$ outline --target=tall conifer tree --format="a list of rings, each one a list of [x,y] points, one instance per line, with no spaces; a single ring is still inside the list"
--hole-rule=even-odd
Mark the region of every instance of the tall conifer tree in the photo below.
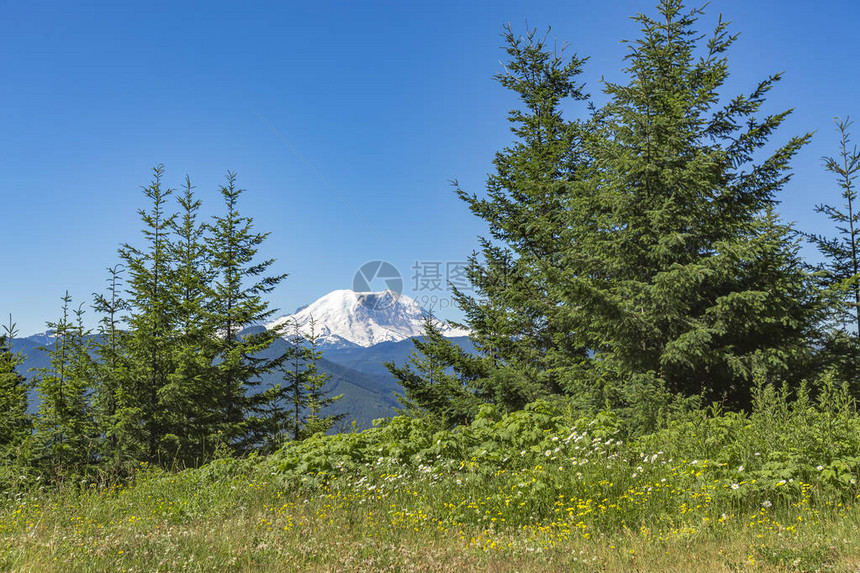
[[[810,135],[793,137],[768,155],[763,150],[790,110],[758,118],[767,93],[781,77],[777,74],[759,83],[752,93],[723,101],[719,91],[728,75],[727,51],[735,39],[721,18],[706,44],[694,27],[701,9],[686,10],[680,0],[661,0],[656,18],[638,15],[643,37],[630,44],[626,83],[606,83],[607,104],[595,114],[584,145],[592,163],[588,175],[569,201],[561,240],[568,246],[561,264],[549,271],[577,339],[594,353],[589,362],[593,374],[588,384],[607,379],[621,386],[620,401],[628,400],[628,389],[640,382],[651,390],[698,394],[736,406],[746,406],[753,375],[758,370],[777,378],[797,376],[807,364],[811,334],[819,315],[807,277],[803,272],[791,230],[778,222],[771,209],[789,176],[789,161]]]
[[[125,338],[124,351],[128,363],[118,388],[116,432],[124,455],[136,460],[155,461],[162,459],[162,446],[172,451],[174,440],[164,438],[170,433],[168,417],[169,405],[164,403],[162,390],[169,384],[169,375],[173,370],[172,341],[177,304],[175,291],[171,287],[172,270],[170,247],[170,233],[176,216],[168,210],[168,199],[174,191],[162,187],[163,166],[159,165],[153,169],[153,179],[143,190],[144,195],[150,202],[149,210],[138,210],[143,224],[143,246],[139,248],[125,243],[120,250],[120,257],[128,270],[127,295],[128,312],[125,320],[130,334]]]
[[[489,236],[481,238],[482,256],[472,255],[467,273],[477,295],[457,291],[457,299],[467,318],[475,345],[494,361],[493,375],[483,380],[481,391],[495,402],[516,409],[541,396],[561,391],[558,366],[585,356],[586,349],[569,344],[568,329],[558,312],[559,296],[549,288],[543,266],[558,264],[562,255],[562,220],[573,183],[580,178],[588,161],[582,150],[583,122],[563,118],[562,106],[587,99],[583,84],[577,81],[586,60],[566,53],[568,47],[552,48],[532,29],[525,37],[516,35],[509,25],[503,34],[509,59],[496,79],[518,97],[521,107],[510,112],[508,117],[516,142],[495,155],[496,172],[488,177],[486,196],[469,195],[458,187],[457,192],[474,214],[488,223]]]
[[[271,395],[254,391],[260,382],[259,376],[271,370],[276,364],[259,356],[281,335],[278,330],[259,329],[253,332],[243,332],[247,327],[259,325],[271,317],[274,311],[262,297],[274,289],[287,275],[268,275],[269,268],[275,263],[274,259],[258,260],[257,252],[269,233],[258,233],[254,230],[252,219],[239,213],[239,200],[243,190],[237,186],[235,173],[228,173],[226,183],[220,189],[226,211],[213,219],[207,245],[216,277],[212,293],[212,314],[218,338],[217,347],[217,399],[222,418],[222,433],[225,442],[241,449],[251,448],[265,441],[266,423],[262,416],[273,399]]]
[[[825,235],[807,234],[808,238],[825,258],[816,268],[819,283],[830,302],[833,312],[831,320],[832,329],[827,339],[827,346],[839,365],[845,378],[851,381],[855,394],[860,388],[860,206],[857,202],[855,181],[860,169],[860,153],[850,140],[851,121],[837,118],[835,122],[840,136],[839,157],[824,157],[825,168],[837,177],[843,201],[841,207],[824,203],[816,206],[816,212],[824,214],[835,224],[837,232],[835,237]]]
[[[491,401],[514,410],[537,398],[562,391],[560,370],[584,359],[588,350],[571,339],[557,293],[550,289],[544,265],[558,265],[565,246],[559,241],[572,183],[581,178],[589,160],[582,152],[583,121],[563,119],[563,105],[588,99],[578,78],[586,59],[565,55],[566,47],[551,49],[535,29],[520,37],[508,26],[503,34],[509,59],[496,79],[518,97],[521,106],[508,114],[516,141],[494,157],[496,172],[488,178],[486,196],[470,195],[458,187],[456,192],[474,214],[488,223],[489,235],[480,238],[481,253],[470,256],[467,273],[475,293],[455,289],[455,296],[466,317],[473,341],[481,356],[469,356],[438,333],[430,322],[425,327],[426,341],[415,341],[417,353],[409,365],[388,367],[405,388],[405,406],[427,411],[447,423],[460,423],[474,416],[481,401]]]
[[[767,93],[780,78],[776,74],[759,83],[752,93],[725,100],[719,92],[728,75],[727,51],[735,39],[721,19],[706,42],[693,28],[702,10],[686,10],[680,0],[660,0],[656,19],[638,14],[643,36],[630,44],[625,83],[605,83],[606,103],[581,122],[562,121],[560,101],[584,96],[574,80],[580,61],[564,64],[531,35],[524,40],[506,33],[511,59],[502,83],[520,94],[527,110],[510,113],[520,142],[496,157],[497,174],[490,177],[486,197],[462,195],[472,211],[488,223],[491,238],[483,241],[483,257],[473,257],[469,274],[477,296],[458,295],[479,352],[492,362],[485,375],[466,383],[472,395],[515,409],[542,395],[563,392],[601,408],[607,403],[623,408],[674,394],[695,395],[741,407],[747,405],[754,372],[795,379],[808,368],[821,307],[800,262],[794,232],[775,217],[772,208],[789,175],[789,161],[810,136],[797,136],[767,155],[765,147],[790,111],[759,117]]]
[[[204,462],[217,445],[220,416],[216,399],[218,392],[217,370],[214,364],[218,347],[216,326],[212,314],[212,282],[214,278],[210,253],[205,244],[206,225],[197,221],[201,202],[196,197],[190,180],[187,176],[182,192],[178,197],[180,211],[172,226],[172,237],[168,248],[172,262],[170,287],[176,306],[173,311],[174,335],[172,342],[172,368],[162,394],[165,403],[170,405],[167,416],[170,435],[174,445],[173,458],[187,465],[194,465]]]
[[[120,383],[126,374],[127,363],[123,349],[127,332],[121,328],[121,316],[128,308],[122,296],[122,274],[125,266],[118,264],[108,268],[108,288],[106,293],[94,293],[94,310],[101,314],[98,327],[98,335],[94,344],[97,360],[94,366],[95,374],[95,386],[93,396],[93,410],[103,441],[101,452],[104,462],[115,469],[121,459],[115,428],[117,423],[117,403]]]

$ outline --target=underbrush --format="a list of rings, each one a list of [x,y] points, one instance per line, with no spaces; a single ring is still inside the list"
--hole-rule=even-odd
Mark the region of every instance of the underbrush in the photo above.
[[[315,437],[286,445],[272,456],[218,460],[198,469],[175,473],[140,466],[128,483],[105,487],[89,484],[66,484],[61,490],[23,493],[0,505],[0,568],[8,570],[440,570],[679,570],[781,570],[792,571],[855,570],[860,560],[860,487],[860,420],[846,391],[825,378],[813,399],[804,387],[793,397],[784,389],[758,387],[751,414],[697,411],[652,434],[631,438],[612,411],[580,417],[562,403],[538,402],[519,412],[506,415],[487,405],[468,427],[442,431],[423,419],[397,417],[364,432]]]

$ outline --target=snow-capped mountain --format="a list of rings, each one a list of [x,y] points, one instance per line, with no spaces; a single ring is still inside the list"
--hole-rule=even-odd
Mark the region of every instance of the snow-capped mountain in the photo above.
[[[412,298],[386,290],[381,292],[357,292],[347,289],[333,291],[309,305],[300,308],[294,314],[283,316],[266,325],[270,329],[276,326],[283,326],[285,336],[289,336],[296,324],[303,335],[310,333],[310,323],[312,317],[321,348],[369,347],[384,342],[395,342],[422,335],[424,320],[428,313]],[[441,333],[447,337],[467,336],[468,332],[440,322]]]

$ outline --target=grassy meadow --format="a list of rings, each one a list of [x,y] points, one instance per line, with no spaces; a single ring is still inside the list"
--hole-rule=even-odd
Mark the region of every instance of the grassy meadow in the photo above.
[[[272,456],[217,460],[199,468],[170,472],[141,464],[126,482],[110,484],[87,479],[48,489],[29,487],[8,493],[0,508],[0,569],[12,571],[815,571],[856,571],[860,566],[860,421],[846,392],[825,385],[813,401],[804,390],[796,400],[772,388],[760,388],[751,414],[722,413],[715,409],[685,413],[655,433],[625,440],[624,422],[611,412],[580,416],[563,402],[538,402],[524,411],[502,415],[488,405],[468,427],[443,431],[424,420],[398,416],[364,432],[317,436],[286,445]]]

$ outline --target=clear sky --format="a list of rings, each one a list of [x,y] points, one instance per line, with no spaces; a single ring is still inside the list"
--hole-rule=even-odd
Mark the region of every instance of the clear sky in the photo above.
[[[278,257],[277,270],[291,275],[270,297],[273,305],[288,313],[334,289],[351,288],[356,270],[368,260],[387,260],[401,270],[407,294],[446,297],[446,292],[415,291],[413,264],[464,261],[483,229],[453,194],[448,180],[457,178],[468,191],[482,192],[494,153],[512,140],[505,114],[516,101],[491,78],[500,70],[502,25],[509,21],[517,31],[552,26],[551,36],[581,56],[590,56],[583,79],[599,101],[601,78],[620,80],[625,39],[637,38],[637,25],[628,18],[638,11],[653,12],[653,2],[622,0],[537,2],[530,0],[391,2],[318,1],[314,2],[32,2],[0,2],[0,317],[12,313],[22,336],[44,330],[44,321],[55,319],[65,289],[80,303],[104,287],[107,267],[117,263],[116,249],[122,242],[139,243],[141,226],[135,210],[147,206],[140,191],[156,162],[166,166],[166,183],[177,188],[188,173],[210,215],[220,208],[217,188],[227,170],[235,170],[246,193],[239,208],[270,234],[263,255]],[[720,12],[741,35],[730,55],[732,77],[726,95],[747,91],[768,74],[783,70],[786,76],[769,100],[767,112],[797,109],[774,141],[815,130],[814,140],[794,162],[796,176],[782,196],[781,214],[804,230],[826,231],[826,222],[811,211],[818,201],[839,202],[838,187],[821,167],[821,156],[837,154],[833,116],[860,115],[860,2],[831,0],[816,5],[806,0],[713,0],[699,28],[708,33]]]

